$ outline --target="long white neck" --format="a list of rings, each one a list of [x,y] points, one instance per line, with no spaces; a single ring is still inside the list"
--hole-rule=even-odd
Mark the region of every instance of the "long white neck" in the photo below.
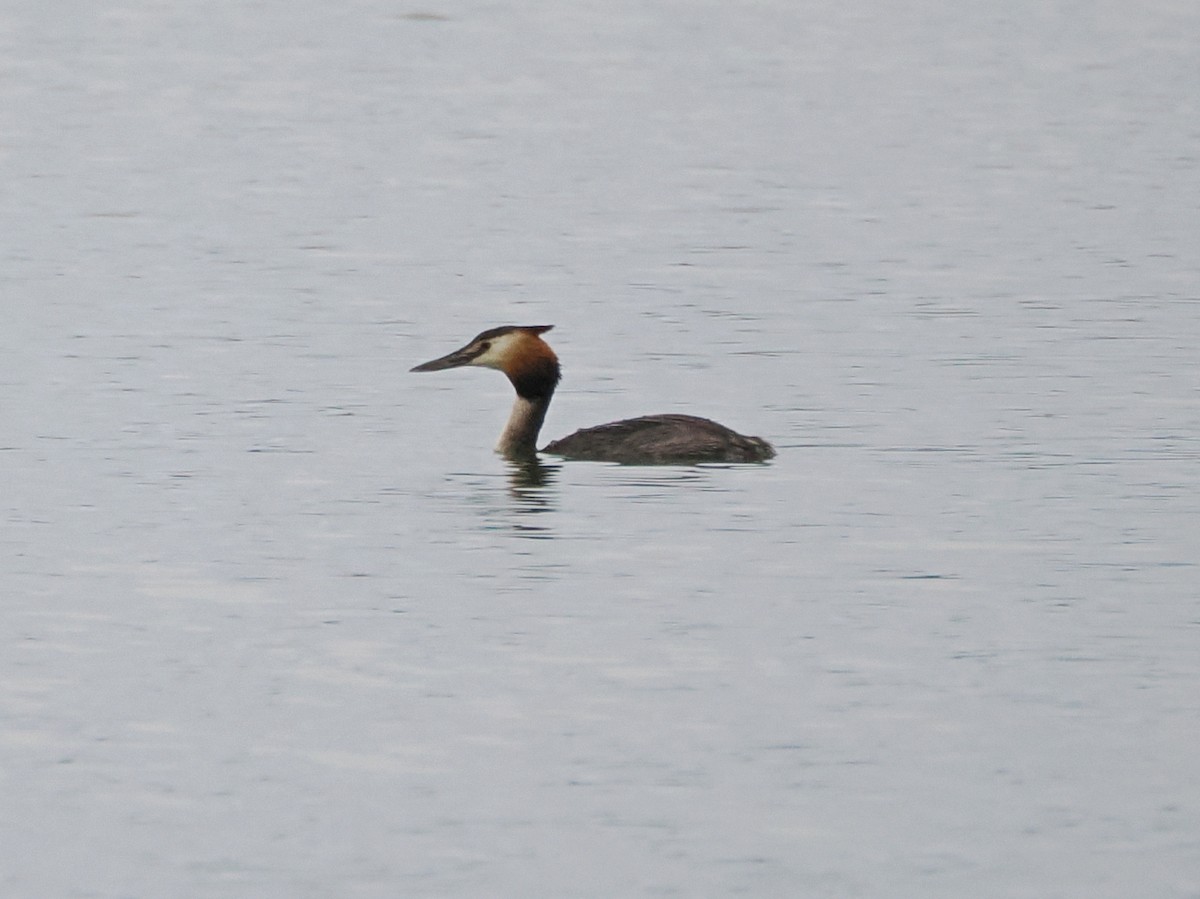
[[[518,395],[515,399],[509,418],[496,447],[497,452],[511,459],[526,459],[535,457],[537,450],[537,438],[544,421],[553,394],[552,391],[532,398]]]

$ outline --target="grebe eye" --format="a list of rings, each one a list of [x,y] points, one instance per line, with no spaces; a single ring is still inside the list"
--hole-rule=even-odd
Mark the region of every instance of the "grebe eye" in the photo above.
[[[485,352],[490,349],[491,345],[490,341],[485,341],[480,344],[480,352]]]

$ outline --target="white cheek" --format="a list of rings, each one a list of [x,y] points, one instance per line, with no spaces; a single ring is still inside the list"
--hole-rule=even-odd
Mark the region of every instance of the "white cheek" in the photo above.
[[[514,339],[513,335],[504,335],[490,341],[489,349],[474,359],[471,364],[477,366],[499,369],[503,367],[504,358],[509,355]]]

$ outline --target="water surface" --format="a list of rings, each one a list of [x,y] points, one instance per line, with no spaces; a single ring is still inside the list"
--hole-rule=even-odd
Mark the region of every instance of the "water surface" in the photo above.
[[[380,3],[125,3],[32,6],[0,15],[5,425],[0,440],[5,567],[0,692],[0,883],[6,896],[813,896],[1200,897],[1200,671],[1196,536],[1200,520],[1200,276],[1195,59],[1200,23],[1189,4],[1012,5],[986,12],[936,0],[902,8],[825,3],[548,5],[520,1],[400,8]],[[484,370],[409,376],[408,369],[502,323],[547,324],[566,371],[545,435],[652,411],[703,414],[777,444],[771,465],[635,468],[547,460],[537,473],[513,468],[490,453],[511,399],[505,379]]]

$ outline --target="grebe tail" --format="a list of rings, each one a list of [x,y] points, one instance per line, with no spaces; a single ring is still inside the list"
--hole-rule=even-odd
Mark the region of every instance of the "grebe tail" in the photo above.
[[[666,414],[624,420],[581,430],[547,445],[541,452],[575,460],[619,462],[625,464],[691,464],[707,462],[763,462],[776,456],[774,448],[761,438],[742,435],[711,420],[688,415]],[[554,327],[548,326],[504,326],[484,331],[459,350],[411,369],[418,373],[465,366],[480,366],[500,370],[510,379],[517,396],[496,450],[510,459],[528,459],[537,456],[536,441],[562,372],[556,355],[540,336]]]

